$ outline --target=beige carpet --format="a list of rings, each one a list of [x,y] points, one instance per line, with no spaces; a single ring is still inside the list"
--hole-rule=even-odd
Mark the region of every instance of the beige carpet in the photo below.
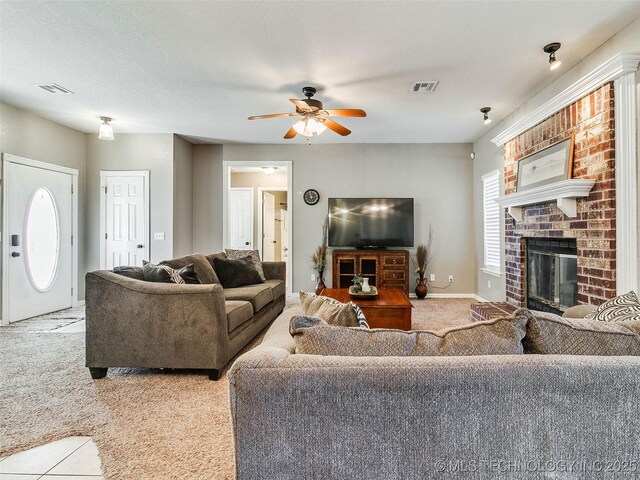
[[[92,381],[84,364],[84,335],[80,333],[45,334],[9,329],[0,330],[0,457],[71,435],[91,436],[98,447],[106,479],[232,479],[234,475],[232,442],[228,406],[228,387],[226,371],[219,382],[209,381],[205,375],[189,372],[167,372],[159,370],[112,369],[104,380]],[[437,329],[468,322],[470,300],[427,299],[422,301],[414,300],[414,328]],[[259,344],[260,335],[247,349]]]

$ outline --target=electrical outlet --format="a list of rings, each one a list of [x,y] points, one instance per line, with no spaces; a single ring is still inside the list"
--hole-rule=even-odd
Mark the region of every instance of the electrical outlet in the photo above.
[[[157,240],[163,240],[165,239],[165,235],[164,232],[158,232],[154,233],[154,239]]]
[[[487,287],[490,288],[491,288],[491,280],[488,280],[487,283]]]
[[[453,283],[454,279],[454,276],[453,275],[449,275],[448,280],[449,278],[449,283]]]
[[[430,276],[430,280],[431,282],[435,282],[436,280],[436,275],[433,273],[431,273]]]
[[[316,279],[316,274],[311,274],[311,278],[310,276],[311,281],[315,281]]]

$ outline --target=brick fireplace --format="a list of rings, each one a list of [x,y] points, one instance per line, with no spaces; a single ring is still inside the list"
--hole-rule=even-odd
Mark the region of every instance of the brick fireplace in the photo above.
[[[571,219],[558,209],[555,202],[550,202],[523,207],[523,220],[518,222],[505,211],[505,264],[507,301],[516,306],[526,306],[526,238],[575,239],[577,254],[577,303],[600,304],[616,295],[616,203],[615,180],[614,99],[614,83],[608,83],[506,143],[504,147],[504,163],[505,195],[516,192],[517,166],[519,160],[547,147],[575,135],[573,178],[596,180],[588,197],[580,198],[577,202],[577,217]]]

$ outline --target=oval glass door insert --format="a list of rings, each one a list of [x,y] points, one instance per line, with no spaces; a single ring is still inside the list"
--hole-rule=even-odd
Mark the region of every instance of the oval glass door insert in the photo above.
[[[56,276],[59,254],[59,221],[57,208],[53,196],[48,189],[41,187],[35,191],[27,208],[25,235],[26,253],[26,268],[33,286],[40,291],[45,291],[50,288]]]

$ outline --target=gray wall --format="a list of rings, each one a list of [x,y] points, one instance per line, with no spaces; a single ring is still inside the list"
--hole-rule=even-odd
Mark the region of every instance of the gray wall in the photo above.
[[[193,206],[193,145],[181,137],[174,135],[173,158],[173,257],[179,257],[193,253],[193,224],[192,220]]]
[[[327,213],[327,197],[415,197],[415,244],[426,241],[429,225],[433,225],[435,258],[428,271],[437,275],[436,285],[445,285],[448,274],[453,274],[456,279],[450,288],[443,290],[432,288],[430,293],[471,294],[475,292],[473,233],[472,176],[471,144],[335,144],[331,145],[223,145],[223,157],[225,161],[293,161],[293,167],[293,273],[293,289],[311,290],[315,284],[310,278],[313,271],[308,257],[321,240],[321,226]],[[303,202],[302,193],[310,187],[319,191],[321,199],[316,206],[308,206]],[[414,283],[412,272],[411,289]]]
[[[115,141],[106,141],[98,140],[97,135],[87,135],[87,210],[89,214],[87,225],[87,252],[88,256],[87,266],[90,271],[100,269],[100,241],[99,237],[100,227],[100,171],[148,170],[150,174],[150,229],[151,233],[150,254],[150,261],[157,262],[173,257],[173,134],[117,134]],[[164,232],[166,240],[153,240],[154,232]]]
[[[475,265],[477,293],[480,297],[489,300],[504,300],[506,295],[504,275],[500,278],[493,277],[480,271],[483,265],[483,231],[482,208],[482,175],[492,170],[500,169],[502,180],[503,161],[503,149],[493,144],[490,139],[506,129],[568,87],[619,52],[635,52],[640,51],[640,19],[636,19],[616,35],[602,45],[570,70],[563,74],[552,84],[538,93],[532,91],[532,98],[501,122],[495,126],[474,142],[473,149],[476,154],[473,170],[473,192],[475,239],[474,244],[476,261]],[[504,215],[501,213],[501,231],[504,232]],[[501,249],[504,253],[504,237]],[[505,113],[496,111],[497,116]],[[486,284],[491,280],[491,288]]]
[[[194,145],[193,168],[193,251],[207,254],[221,251],[223,247],[223,199],[222,195],[223,185],[223,166],[222,162],[223,150],[223,145]]]
[[[6,104],[0,102],[0,152],[6,153],[67,167],[78,169],[78,180],[79,184],[78,201],[79,208],[78,229],[80,238],[78,240],[78,299],[84,299],[84,275],[87,271],[85,226],[87,219],[86,192],[86,141],[87,135]],[[2,173],[0,168],[0,178]]]

